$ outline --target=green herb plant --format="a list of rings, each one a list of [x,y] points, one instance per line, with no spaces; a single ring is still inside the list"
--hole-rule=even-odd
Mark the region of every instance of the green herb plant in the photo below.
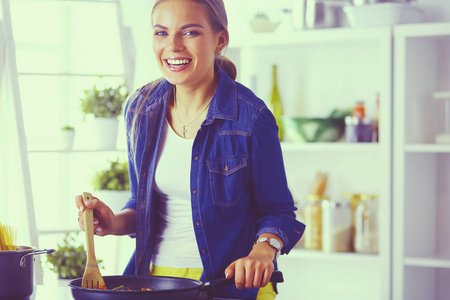
[[[56,251],[52,253],[47,255],[47,263],[52,271],[58,274],[58,277],[62,279],[70,279],[82,277],[83,275],[87,258],[85,249],[83,244],[77,241],[78,234],[72,233],[67,233],[65,237],[61,243],[58,243]],[[100,265],[104,260],[97,260]],[[99,266],[103,269],[105,267]]]
[[[128,169],[128,162],[120,162],[118,158],[116,161],[109,161],[110,164],[108,168],[102,170],[95,173],[91,182],[94,190],[117,190],[121,191],[130,189]]]
[[[107,87],[99,90],[95,84],[91,89],[84,90],[84,97],[80,99],[81,103],[81,108],[82,112],[85,116],[88,114],[92,114],[96,117],[105,118],[117,118],[120,114],[122,110],[123,103],[124,103],[128,95],[127,89],[125,84],[122,84],[115,88],[111,87]]]
[[[75,128],[69,125],[66,125],[62,127],[61,130],[71,131],[75,130],[73,129]]]

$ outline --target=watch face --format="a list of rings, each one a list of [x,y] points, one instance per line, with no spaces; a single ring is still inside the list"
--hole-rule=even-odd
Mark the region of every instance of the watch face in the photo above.
[[[271,245],[279,250],[281,248],[281,244],[277,241],[279,240],[273,239],[271,239],[269,240]]]

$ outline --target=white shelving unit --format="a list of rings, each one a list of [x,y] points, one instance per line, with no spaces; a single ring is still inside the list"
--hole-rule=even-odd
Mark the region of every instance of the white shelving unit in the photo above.
[[[393,299],[406,299],[410,300],[429,299],[438,300],[449,299],[450,291],[448,283],[450,279],[450,191],[448,182],[450,181],[450,145],[434,144],[434,136],[444,130],[444,103],[433,99],[432,94],[437,91],[450,90],[450,23],[431,23],[425,24],[396,26],[394,30],[394,79],[396,83],[394,87],[394,111],[395,115],[394,126],[394,204],[393,259],[394,280]]]
[[[354,253],[325,253],[294,248],[288,256],[282,256],[279,260],[279,266],[285,276],[286,281],[278,286],[280,293],[277,299],[309,299],[352,299],[385,300],[390,299],[391,289],[391,187],[392,178],[391,174],[392,78],[392,31],[390,27],[355,29],[346,28],[313,30],[300,32],[256,34],[233,41],[226,53],[237,65],[239,81],[254,91],[257,96],[266,101],[272,84],[271,72],[273,63],[278,66],[278,85],[286,114],[325,117],[335,108],[352,108],[357,100],[364,100],[369,116],[375,116],[376,92],[380,93],[380,139],[379,143],[362,144],[328,143],[295,144],[283,142],[282,147],[289,186],[294,197],[299,202],[304,201],[317,171],[328,173],[329,181],[327,192],[332,199],[342,200],[342,192],[366,193],[379,195],[379,253],[375,255],[362,255]]]
[[[19,93],[19,82],[22,99],[34,99],[27,102],[15,98],[22,119],[22,106],[25,124],[17,127],[25,132],[20,135],[21,150],[23,150],[24,173],[30,177],[25,185],[33,246],[37,246],[37,241],[49,248],[56,247],[56,241],[63,237],[65,233],[79,231],[76,221],[76,212],[73,197],[81,192],[93,190],[89,182],[93,172],[103,167],[107,160],[114,160],[120,156],[121,160],[127,159],[125,149],[110,149],[94,150],[84,146],[89,139],[84,139],[71,150],[61,150],[57,148],[56,138],[41,130],[42,137],[26,131],[38,126],[36,119],[27,118],[25,109],[33,113],[33,103],[39,104],[36,110],[41,116],[40,121],[51,119],[56,121],[46,128],[49,132],[60,122],[68,123],[75,120],[74,111],[79,108],[71,103],[87,84],[98,83],[98,75],[122,83],[125,78],[130,92],[133,87],[135,60],[135,51],[130,28],[124,26],[122,19],[122,8],[119,0],[84,0],[26,1],[2,0],[3,7],[8,4],[7,17],[12,16],[12,21],[16,43],[23,47],[16,47],[18,67],[16,87]],[[108,262],[110,268],[103,275],[120,274],[124,269],[134,248],[134,241],[127,237],[111,237],[109,241],[96,238],[101,258]],[[41,25],[23,32],[23,16],[19,12],[26,14],[34,9],[45,12],[38,21],[31,15],[26,18],[26,24],[32,23]],[[117,41],[106,40],[95,36],[99,30],[117,30]],[[94,11],[102,12],[102,22],[93,28],[85,25],[89,22],[78,22],[74,20],[91,20]],[[36,214],[34,207],[47,203],[50,196],[53,204],[44,213]],[[110,53],[118,53],[117,58],[110,61],[103,59],[106,50]],[[82,63],[87,55],[92,59],[96,60],[96,64],[87,65]],[[38,88],[30,88],[32,82],[42,83]],[[85,131],[85,138],[90,135],[89,128],[79,128]],[[44,185],[36,179],[46,178]],[[70,203],[74,210],[68,210],[68,200]],[[55,105],[50,99],[60,99]],[[9,1],[12,5],[12,14],[9,10]],[[90,37],[85,34],[86,30],[92,33]],[[11,29],[10,40],[14,47]],[[44,27],[54,21],[54,26]],[[38,37],[33,41],[33,33]],[[99,47],[98,41],[104,42]],[[109,22],[109,27],[103,28]],[[53,63],[47,63],[51,58]],[[39,64],[41,60],[46,62]]]

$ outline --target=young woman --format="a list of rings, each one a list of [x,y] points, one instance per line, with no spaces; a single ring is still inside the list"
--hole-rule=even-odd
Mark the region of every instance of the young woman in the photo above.
[[[235,81],[236,70],[232,62],[220,55],[229,42],[225,8],[222,0],[158,0],[152,10],[153,38],[153,49],[164,78],[140,88],[129,98],[125,110],[128,139],[131,197],[123,210],[115,216],[104,203],[97,199],[85,204],[95,210],[96,235],[136,235],[135,255],[130,273],[186,277],[208,281],[212,279],[235,276],[235,286],[226,287],[216,292],[219,297],[268,300],[276,297],[275,286],[269,280],[279,253],[288,253],[302,236],[304,225],[295,220],[293,200],[287,186],[275,119],[263,102],[249,90]],[[76,196],[76,204],[81,214],[84,208],[80,196]],[[80,226],[84,229],[81,217]]]

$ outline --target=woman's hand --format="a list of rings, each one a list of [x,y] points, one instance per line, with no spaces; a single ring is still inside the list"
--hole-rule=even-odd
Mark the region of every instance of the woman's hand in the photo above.
[[[264,287],[269,283],[274,267],[273,261],[275,257],[277,250],[272,247],[266,242],[256,244],[248,256],[237,260],[232,263],[226,268],[225,273],[226,278],[235,277],[235,284],[237,289],[248,288],[257,288]],[[276,237],[275,235],[267,234],[259,236],[261,237],[265,236],[270,237]]]
[[[75,197],[76,205],[78,209],[78,220],[80,228],[84,231],[84,221],[83,214],[86,204],[86,207],[94,210],[94,234],[99,236],[103,236],[111,234],[115,234],[117,230],[116,230],[115,226],[116,222],[116,216],[109,207],[97,198],[94,196],[92,201],[87,201],[83,204],[82,198],[81,194]]]

